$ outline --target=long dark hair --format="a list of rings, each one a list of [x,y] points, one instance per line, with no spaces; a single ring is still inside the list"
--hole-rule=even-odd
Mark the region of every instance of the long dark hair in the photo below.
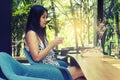
[[[38,5],[35,5],[31,7],[28,17],[27,24],[25,32],[26,33],[30,30],[32,30],[36,32],[36,33],[40,38],[44,44],[45,46],[45,41],[44,43],[46,36],[46,28],[42,28],[40,24],[40,17],[44,14],[42,13],[47,12],[48,13],[47,9],[42,6]]]

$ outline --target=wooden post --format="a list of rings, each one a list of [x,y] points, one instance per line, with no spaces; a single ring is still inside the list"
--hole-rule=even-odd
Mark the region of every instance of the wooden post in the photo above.
[[[1,0],[0,3],[0,52],[6,52],[11,55],[12,54],[11,41],[11,4],[12,0],[6,0],[8,1],[4,0]]]

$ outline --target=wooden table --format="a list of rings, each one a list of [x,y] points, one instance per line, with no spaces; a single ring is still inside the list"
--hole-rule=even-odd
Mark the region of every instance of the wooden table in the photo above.
[[[118,59],[113,58],[109,56],[101,55],[97,56],[99,55],[96,53],[97,55],[92,56],[88,55],[90,54],[88,53],[84,55],[84,53],[80,54],[71,54],[69,55],[73,56],[80,66],[84,74],[87,79],[88,80],[120,80],[120,60]]]

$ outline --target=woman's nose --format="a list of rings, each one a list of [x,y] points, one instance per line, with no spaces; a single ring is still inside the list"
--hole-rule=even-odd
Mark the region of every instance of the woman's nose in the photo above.
[[[45,18],[45,22],[47,22],[47,18]]]

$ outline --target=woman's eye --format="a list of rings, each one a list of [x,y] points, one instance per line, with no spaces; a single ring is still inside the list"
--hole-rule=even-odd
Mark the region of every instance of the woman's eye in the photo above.
[[[47,18],[45,15],[43,18]]]
[[[42,17],[45,18],[45,16]]]

